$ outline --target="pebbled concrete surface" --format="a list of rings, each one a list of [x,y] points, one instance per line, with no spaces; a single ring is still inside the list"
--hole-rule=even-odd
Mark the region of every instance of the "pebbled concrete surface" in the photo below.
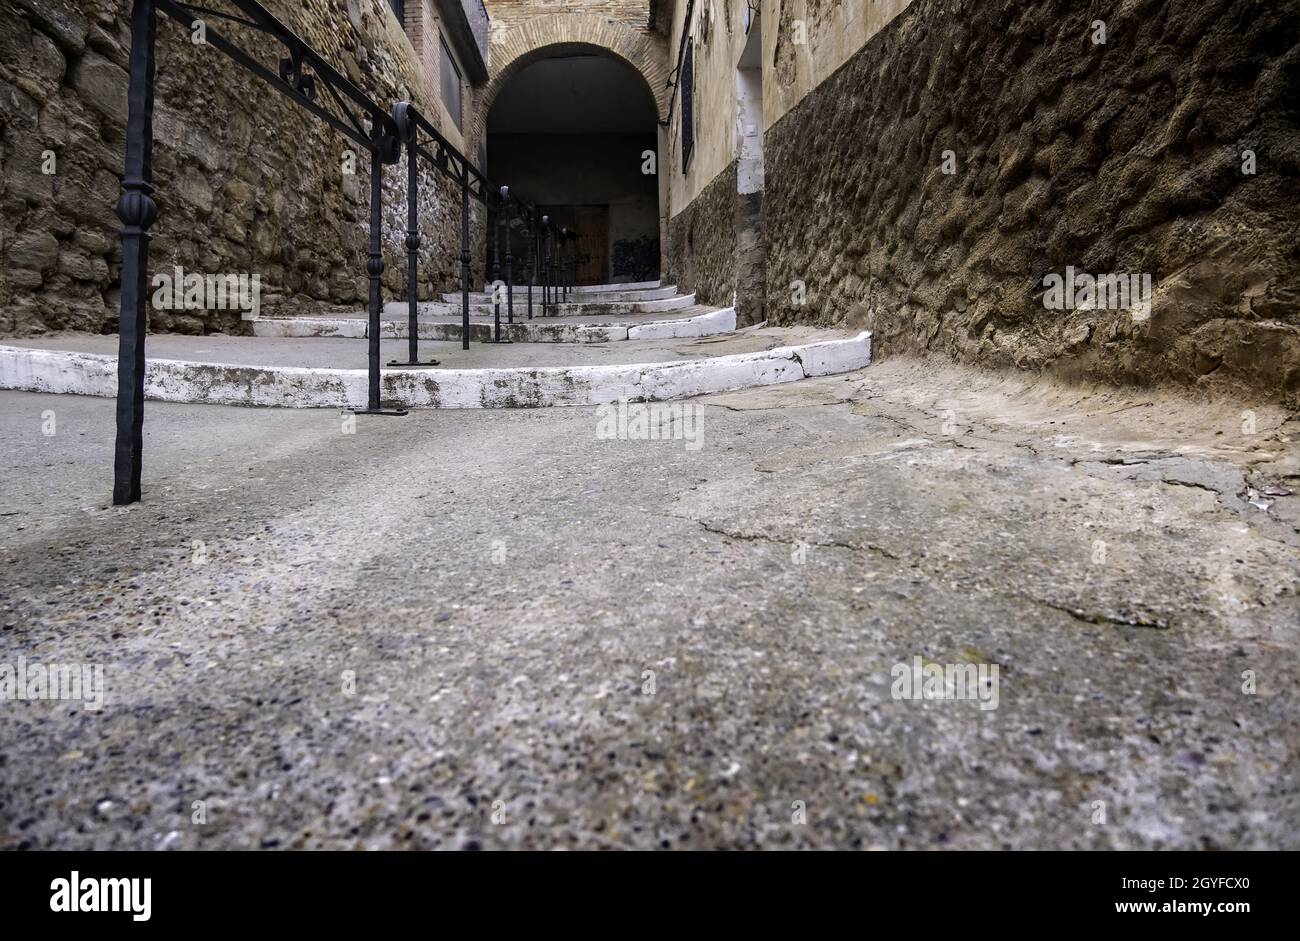
[[[699,451],[679,441],[598,440],[594,408],[423,413],[358,422],[352,435],[334,413],[149,404],[144,503],[124,510],[107,507],[113,403],[76,397],[0,392],[5,483],[0,500],[0,659],[103,664],[108,703],[95,713],[74,702],[0,701],[0,847],[389,847],[1300,848],[1298,761],[1300,510],[1300,423],[1271,406],[1124,395],[893,359],[852,375],[696,399],[704,437]],[[919,655],[928,661],[1000,664],[1000,705],[892,699],[890,667]],[[1256,693],[1243,693],[1243,671],[1254,671]],[[52,409],[57,434],[40,433]]]

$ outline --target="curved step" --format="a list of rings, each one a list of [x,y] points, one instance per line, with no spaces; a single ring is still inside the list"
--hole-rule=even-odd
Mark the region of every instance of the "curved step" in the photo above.
[[[677,294],[677,286],[670,285],[661,288],[631,291],[591,292],[575,293],[571,291],[569,297],[583,304],[592,303],[620,303],[659,300],[670,298]],[[512,291],[506,292],[503,286],[500,299],[504,302],[509,294],[513,294],[516,307],[522,302],[526,303],[528,295],[527,286],[515,285]],[[491,304],[495,296],[494,292],[471,292],[469,296],[471,305]],[[444,292],[441,296],[442,301],[453,306],[462,304],[463,295],[458,292]],[[541,290],[538,286],[533,289],[534,304],[540,304]]]
[[[736,315],[733,307],[677,319],[668,319],[639,324],[587,324],[546,319],[502,324],[502,336],[515,342],[596,343],[633,339],[671,339],[719,335],[735,331]],[[361,317],[261,317],[250,321],[254,336],[273,338],[364,338],[368,336],[368,321]],[[461,341],[462,325],[458,322],[440,322],[418,321],[418,338],[434,341]],[[381,338],[405,338],[410,334],[407,318],[396,319],[390,315],[381,322]],[[494,323],[488,320],[476,320],[470,324],[470,341],[485,341],[493,335]]]
[[[574,286],[571,290],[580,293],[597,293],[617,291],[652,290],[661,288],[664,283],[660,280],[653,281]],[[483,293],[490,293],[492,288],[490,283],[484,285]]]
[[[684,309],[695,305],[695,293],[687,295],[678,295],[668,298],[646,301],[612,303],[582,302],[551,305],[550,309],[555,316],[594,315],[601,316],[657,312]]]
[[[528,368],[384,369],[381,399],[410,408],[499,408],[592,405],[625,401],[664,401],[842,373],[865,367],[870,363],[871,333],[865,331],[855,336],[732,355],[651,363]],[[302,408],[364,408],[367,401],[367,370],[263,366],[155,359],[148,361],[145,376],[145,397],[162,401]],[[0,388],[113,397],[117,394],[117,356],[90,353],[0,346]]]

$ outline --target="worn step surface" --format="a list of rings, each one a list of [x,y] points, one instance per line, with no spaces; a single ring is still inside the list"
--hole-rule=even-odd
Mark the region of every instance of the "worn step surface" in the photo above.
[[[571,291],[581,294],[613,292],[614,291],[635,291],[660,289],[663,285],[661,280],[653,281],[574,286]],[[483,293],[488,293],[493,289],[490,283],[484,286]]]
[[[584,297],[575,301],[576,295],[571,297],[569,302],[547,305],[547,316],[605,316],[680,310],[695,306],[695,294],[682,295],[676,294],[669,297],[646,300],[607,302],[596,300],[589,301]],[[474,314],[491,316],[495,314],[495,302],[489,297],[476,301],[471,297],[470,312]],[[514,313],[516,318],[527,315],[526,298],[516,296],[514,300]],[[460,313],[462,301],[457,300],[430,307],[440,307],[449,312]],[[406,302],[389,302],[385,307],[386,312],[405,311]],[[534,295],[534,317],[541,316],[542,308],[540,299]],[[503,298],[499,305],[502,317],[507,315],[508,302]]]
[[[617,317],[587,317],[576,315],[501,323],[502,336],[515,342],[600,343],[637,339],[696,337],[724,334],[736,330],[735,308],[717,310],[696,305],[679,311]],[[365,338],[368,334],[368,319],[362,316],[319,317],[304,314],[300,316],[260,317],[249,322],[254,336],[288,338],[330,337],[343,338]],[[428,307],[417,321],[418,338],[439,341],[460,341],[463,333],[462,316],[436,312],[438,308]],[[390,338],[409,337],[409,318],[389,309],[381,323],[381,336]],[[494,320],[480,314],[470,322],[471,341],[487,340],[494,335]]]
[[[671,285],[659,288],[621,291],[578,292],[571,290],[567,297],[575,303],[621,303],[670,299],[678,294],[677,287]],[[512,291],[507,291],[503,286],[500,292],[501,300],[513,295],[516,306],[522,301],[526,303],[528,296],[527,286],[515,284]],[[471,304],[491,304],[497,296],[496,292],[490,291],[484,292],[471,292],[469,296]],[[445,292],[440,296],[443,302],[454,305],[462,304],[463,295],[458,292]],[[541,287],[534,287],[533,292],[534,305],[540,304],[542,295]]]
[[[727,336],[686,339],[642,339],[604,345],[543,343],[477,344],[463,352],[457,343],[422,343],[421,356],[440,359],[440,367],[424,369],[383,368],[382,399],[411,408],[484,408],[598,404],[622,399],[651,401],[678,399],[713,392],[784,383],[860,369],[870,363],[870,334],[795,327],[752,330]],[[167,401],[308,408],[317,407],[364,408],[367,394],[366,347],[350,340],[160,335],[149,338],[146,396]],[[104,396],[116,396],[116,336],[68,334],[0,345],[0,388]],[[406,357],[406,343],[401,340],[381,341],[382,362]]]

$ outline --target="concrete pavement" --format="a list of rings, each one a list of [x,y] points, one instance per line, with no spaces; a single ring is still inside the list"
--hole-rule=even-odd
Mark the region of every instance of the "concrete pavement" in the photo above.
[[[393,847],[1298,848],[1300,496],[1296,421],[1266,405],[1108,392],[892,359],[855,374],[672,403],[700,440],[602,440],[597,408],[419,412],[402,419],[354,419],[332,413],[149,403],[143,504],[110,508],[112,401],[0,392],[5,484],[0,504],[0,660],[103,665],[107,701],[97,712],[71,701],[0,701],[0,846],[40,848]],[[998,665],[997,709],[971,701],[897,699],[895,669],[920,657],[925,663]]]

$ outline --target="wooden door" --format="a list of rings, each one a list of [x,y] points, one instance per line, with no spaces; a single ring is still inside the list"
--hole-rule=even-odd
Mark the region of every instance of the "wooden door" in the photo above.
[[[582,285],[604,284],[609,282],[608,205],[571,205],[538,207],[558,224],[572,229],[580,235],[576,243],[577,257],[576,283]]]
[[[576,283],[586,285],[603,284],[609,282],[608,231],[608,206],[581,206],[577,208],[574,226],[579,235],[577,243],[577,268]]]

